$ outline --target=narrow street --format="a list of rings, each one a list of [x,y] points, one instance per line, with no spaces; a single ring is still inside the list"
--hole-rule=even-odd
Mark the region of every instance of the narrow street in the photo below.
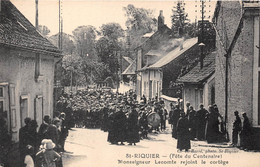
[[[214,167],[223,166],[239,166],[243,167],[245,166],[256,167],[260,164],[259,160],[260,152],[248,152],[242,151],[236,148],[232,148],[227,145],[220,145],[212,144],[210,145],[205,142],[195,141],[191,141],[191,152],[184,152],[178,153],[176,147],[178,141],[172,138],[169,128],[164,132],[157,134],[149,134],[149,139],[141,140],[136,146],[122,145],[112,145],[106,141],[107,139],[107,132],[104,132],[99,129],[84,129],[74,128],[70,133],[65,146],[67,152],[63,154],[63,161],[64,167],[100,167],[141,166],[147,166],[151,167],[156,166],[187,166],[185,165],[194,166],[210,166]],[[129,164],[129,161],[135,161],[135,163]],[[205,163],[201,163],[203,159]],[[137,161],[141,161],[139,165]],[[143,156],[149,156],[148,158]]]

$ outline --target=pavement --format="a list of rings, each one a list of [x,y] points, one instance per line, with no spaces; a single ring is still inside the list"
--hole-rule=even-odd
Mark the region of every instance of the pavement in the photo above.
[[[154,167],[158,166],[165,167],[169,166],[182,167],[182,166],[197,167],[205,166],[216,167],[222,166],[229,167],[260,167],[260,152],[246,151],[240,150],[237,148],[232,147],[226,143],[222,144],[208,144],[204,141],[191,141],[191,150],[188,152],[181,152],[176,149],[177,144],[177,140],[171,137],[171,130],[168,128],[163,132],[157,134],[153,133],[149,133],[148,138],[140,141],[136,146],[132,145],[113,145],[107,142],[107,132],[104,132],[99,129],[93,129],[75,128],[69,132],[69,135],[66,141],[65,148],[67,152],[63,153],[63,167],[124,167],[141,166]]]

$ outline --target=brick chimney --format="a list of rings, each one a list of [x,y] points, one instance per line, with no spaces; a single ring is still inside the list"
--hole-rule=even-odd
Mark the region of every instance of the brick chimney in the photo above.
[[[164,19],[165,21],[163,14],[163,10],[160,10],[160,13],[158,17],[158,31],[161,31],[165,24],[164,23]]]

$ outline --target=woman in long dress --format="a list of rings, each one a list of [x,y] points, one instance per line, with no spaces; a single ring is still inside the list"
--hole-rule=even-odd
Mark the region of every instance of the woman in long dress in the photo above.
[[[140,141],[139,136],[138,118],[138,111],[137,113],[136,109],[133,109],[129,114],[129,116],[127,120],[127,141],[129,144],[130,145],[134,144],[134,145],[138,142]]]
[[[185,117],[185,113],[183,112],[181,112],[181,116],[179,120],[178,119],[177,128],[177,150],[178,148],[181,152],[184,148],[186,150],[184,151],[188,151],[191,147],[190,142],[190,135],[189,126],[189,122],[187,117]]]

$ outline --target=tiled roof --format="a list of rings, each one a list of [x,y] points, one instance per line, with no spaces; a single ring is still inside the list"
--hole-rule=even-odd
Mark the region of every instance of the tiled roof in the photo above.
[[[58,49],[39,33],[36,29],[25,17],[10,1],[6,0],[1,2],[1,9],[0,16],[1,14],[0,27],[0,44],[4,44],[4,45],[17,47],[25,49],[30,49],[30,50],[50,52],[56,55],[60,55],[61,53]]]
[[[136,70],[136,62],[134,59],[132,62],[126,69],[122,74],[123,75],[134,75]]]
[[[178,79],[177,78],[177,82],[188,83],[198,83],[202,82],[206,79],[210,77],[215,71],[215,57],[217,53],[215,50],[214,52],[212,52],[205,57],[203,61],[203,67],[201,70],[200,64],[201,63],[199,63],[187,73],[183,76]]]
[[[198,39],[196,38],[190,38],[192,39],[188,39],[184,41],[182,45],[183,45],[183,47],[181,50],[180,47],[178,47],[171,51],[169,53],[162,57],[162,58],[152,65],[147,68],[160,68],[166,65],[172,61],[180,55],[189,49],[193,46],[197,44]]]

